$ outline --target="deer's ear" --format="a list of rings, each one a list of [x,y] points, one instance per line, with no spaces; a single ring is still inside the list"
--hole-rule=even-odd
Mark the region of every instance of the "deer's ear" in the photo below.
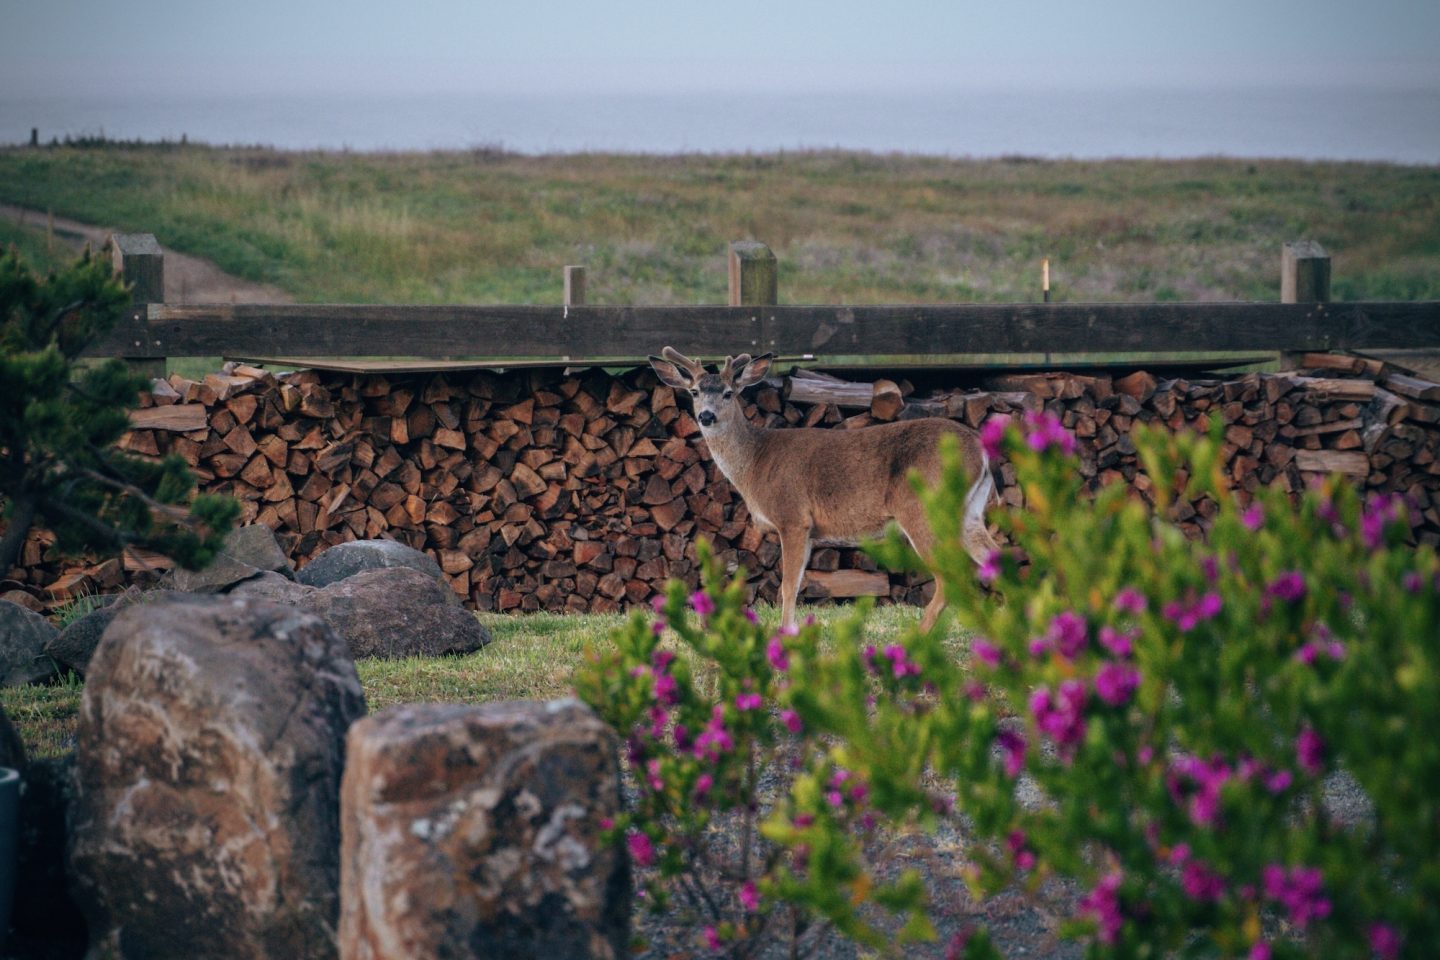
[[[649,356],[649,363],[661,381],[667,385],[679,389],[688,390],[695,384],[688,371],[667,360],[662,359],[659,357]]]
[[[749,360],[747,364],[741,369],[735,379],[736,388],[743,389],[759,382],[767,376],[774,357],[772,353],[766,354]]]

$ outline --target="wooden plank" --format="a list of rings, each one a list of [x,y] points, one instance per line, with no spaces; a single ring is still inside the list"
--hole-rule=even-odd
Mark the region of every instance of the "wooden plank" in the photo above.
[[[109,241],[113,267],[122,280],[131,287],[133,312],[118,324],[115,332],[119,343],[128,344],[128,349],[111,355],[124,357],[134,373],[158,380],[165,376],[164,355],[154,355],[144,337],[146,305],[164,301],[164,253],[153,234],[112,234]]]
[[[1430,402],[1440,400],[1440,385],[1429,381],[1418,378],[1396,373],[1386,379],[1385,384],[1391,391],[1413,399]]]
[[[729,301],[730,306],[762,306],[773,305],[778,302],[778,264],[775,256],[766,244],[755,241],[737,241],[730,244],[728,261]]]
[[[889,592],[889,576],[883,573],[848,569],[847,570],[825,571],[807,570],[804,575],[807,582],[820,585],[830,598],[843,598],[865,596],[886,596]]]
[[[1330,257],[1319,243],[1312,241],[1297,241],[1284,244],[1282,249],[1281,292],[1281,303],[1309,303],[1330,301]]]
[[[586,300],[586,268],[582,265],[568,265],[564,267],[563,304],[570,307],[584,305]]]
[[[1297,450],[1294,461],[1297,468],[1302,471],[1328,473],[1335,472],[1354,477],[1366,477],[1369,472],[1369,459],[1366,453],[1355,451],[1317,450]]]
[[[91,347],[87,356],[116,356],[132,350],[150,356],[394,356],[398,348],[411,358],[432,359],[503,356],[560,361],[639,361],[668,342],[692,356],[766,351],[784,355],[1072,353],[1357,349],[1371,347],[1440,347],[1440,301],[1315,304],[1231,303],[1155,304],[996,304],[730,307],[718,306],[427,306],[266,304],[150,305],[143,337],[133,347],[121,333]]]
[[[132,410],[129,417],[132,427],[139,429],[157,429],[180,433],[204,429],[208,427],[206,405],[199,403],[191,403]]]

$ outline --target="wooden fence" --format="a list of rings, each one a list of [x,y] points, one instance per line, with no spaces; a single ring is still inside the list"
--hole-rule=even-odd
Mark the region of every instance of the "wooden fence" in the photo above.
[[[920,355],[1246,351],[1282,352],[1440,348],[1440,302],[1329,302],[1330,258],[1314,243],[1285,244],[1281,260],[1282,302],[929,304],[917,305],[778,305],[776,258],[763,243],[741,242],[730,245],[730,304],[685,306],[597,306],[584,304],[584,268],[565,268],[566,303],[555,305],[178,305],[163,303],[163,255],[153,235],[117,235],[111,244],[117,269],[134,285],[135,309],[106,340],[91,347],[88,356],[119,356],[152,371],[167,357],[407,357],[436,360],[485,357],[523,358],[569,364],[588,361],[637,362],[669,342],[696,356],[769,352],[789,357]]]

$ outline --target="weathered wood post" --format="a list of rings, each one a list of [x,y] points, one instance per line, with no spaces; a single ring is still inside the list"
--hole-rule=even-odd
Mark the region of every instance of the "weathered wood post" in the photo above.
[[[776,305],[778,301],[778,274],[776,257],[766,244],[755,241],[734,241],[729,246],[729,306],[755,306]]]
[[[1281,303],[1323,303],[1330,301],[1330,282],[1331,268],[1330,257],[1318,242],[1306,240],[1283,243],[1281,265]],[[1302,352],[1282,351],[1280,355],[1280,365],[1283,370],[1293,369],[1299,365]]]
[[[1329,256],[1318,242],[1302,240],[1284,243],[1282,250],[1281,275],[1281,303],[1329,302],[1330,298],[1331,261]]]
[[[586,303],[586,268],[581,265],[566,265],[564,269],[564,306],[580,306]]]
[[[32,127],[29,145],[33,148],[40,146],[39,145],[38,127]]]
[[[163,252],[153,234],[113,234],[110,239],[113,266],[122,279],[132,287],[132,310],[129,324],[135,328],[137,336],[143,332],[148,318],[148,304],[164,302],[164,271]],[[125,345],[137,348],[134,356],[122,355],[133,371],[153,379],[165,377],[165,358],[150,356],[142,340],[129,336]]]

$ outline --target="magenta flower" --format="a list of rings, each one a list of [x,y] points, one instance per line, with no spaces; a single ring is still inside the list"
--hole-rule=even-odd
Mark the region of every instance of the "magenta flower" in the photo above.
[[[656,700],[662,704],[671,705],[678,703],[680,698],[678,684],[674,677],[669,674],[659,674],[654,677],[653,692]]]
[[[651,866],[654,861],[654,850],[652,842],[647,835],[637,832],[632,832],[627,835],[627,849],[632,860],[642,868]]]
[[[760,621],[758,616],[754,610],[747,607],[744,609],[743,614],[747,621],[753,625],[758,625]]]
[[[652,759],[646,764],[647,778],[647,782],[651,789],[657,792],[663,791],[665,785],[661,773],[661,762],[657,759]]]
[[[1139,671],[1130,666],[1112,662],[1104,664],[1097,673],[1094,680],[1095,690],[1102,701],[1113,707],[1122,706],[1129,702],[1139,685],[1141,677]]]
[[[722,949],[723,943],[721,938],[716,928],[712,925],[706,925],[703,930],[703,934],[707,947],[712,951],[718,952]]]
[[[708,773],[703,773],[697,779],[693,791],[693,795],[697,801],[704,801],[707,797],[714,784],[714,779],[712,775]]]
[[[767,659],[772,668],[778,671],[787,671],[790,665],[788,654],[779,636],[769,639],[766,650]]]
[[[1002,557],[1001,551],[993,550],[987,554],[985,561],[977,568],[977,577],[982,584],[989,585],[997,579],[1001,572],[1000,562]]]
[[[1173,601],[1165,605],[1162,612],[1165,618],[1175,623],[1183,633],[1193,629],[1200,623],[1213,618],[1219,614],[1223,607],[1223,599],[1218,593],[1211,591],[1192,603]]]
[[[696,591],[690,598],[690,604],[696,613],[703,617],[707,617],[715,611],[716,607],[713,599],[703,591]]]
[[[1285,602],[1293,602],[1302,599],[1307,591],[1303,573],[1299,571],[1291,571],[1282,574],[1266,586],[1266,595]]]
[[[1368,937],[1371,948],[1382,960],[1393,960],[1398,957],[1402,943],[1400,936],[1393,927],[1385,923],[1378,922],[1371,925],[1368,931]]]
[[[1077,679],[1062,682],[1054,696],[1046,687],[1038,688],[1030,697],[1030,707],[1040,731],[1054,740],[1061,749],[1061,756],[1068,761],[1073,758],[1075,748],[1083,739],[1087,728],[1083,711],[1088,694],[1086,685]]]
[[[1383,545],[1386,528],[1400,518],[1400,498],[1393,494],[1372,494],[1367,500],[1362,512],[1360,530],[1363,541],[1369,549],[1374,550]]]
[[[761,695],[757,693],[750,692],[737,694],[735,701],[736,708],[741,711],[746,711],[758,709],[763,705],[763,699]]]
[[[1120,873],[1111,873],[1100,879],[1094,888],[1079,901],[1080,911],[1093,917],[1098,923],[1097,936],[1101,943],[1112,944],[1116,942],[1123,923],[1118,896],[1118,891],[1123,879]]]
[[[1323,894],[1323,876],[1319,868],[1298,866],[1292,868],[1287,872],[1283,865],[1271,864],[1262,869],[1262,879],[1266,897],[1279,903],[1287,909],[1290,921],[1303,929],[1311,919],[1323,919],[1331,914],[1332,904]]]
[[[1218,901],[1223,898],[1225,891],[1225,881],[1199,860],[1189,860],[1182,870],[1182,887],[1187,896],[1196,901]]]
[[[1261,940],[1253,944],[1248,955],[1248,960],[1272,960],[1272,950],[1268,942]]]
[[[1060,613],[1052,619],[1046,634],[1046,640],[1067,659],[1074,659],[1083,649],[1088,641],[1088,628],[1085,619],[1072,611],[1067,610]]]
[[[665,671],[674,660],[676,656],[672,651],[657,649],[652,654],[651,658],[652,668],[657,671]]]
[[[996,743],[1001,749],[1004,754],[1004,767],[1006,775],[1012,779],[1017,777],[1022,770],[1027,750],[1027,745],[1024,736],[1018,732],[1003,728],[996,736]]]
[[[1010,418],[1005,416],[993,416],[982,425],[980,432],[981,442],[987,456],[992,459],[997,459],[1001,457],[1003,452],[1002,445],[1005,431],[1010,422]]]
[[[825,794],[827,802],[833,807],[838,809],[843,806],[844,802],[843,794],[838,790],[830,790]]]
[[[972,642],[971,651],[976,658],[991,668],[998,667],[1000,660],[1000,650],[994,644],[983,638],[977,638]]]
[[[1124,659],[1130,657],[1133,653],[1133,642],[1138,636],[1138,631],[1123,633],[1110,626],[1101,626],[1098,636],[1098,643],[1113,656]]]
[[[920,665],[912,660],[908,659],[907,653],[902,646],[892,644],[885,647],[882,655],[891,662],[893,676],[898,679],[908,676],[918,676],[922,671]]]
[[[1241,522],[1245,527],[1253,532],[1262,529],[1264,522],[1264,510],[1262,505],[1258,502],[1254,502],[1241,514]]]
[[[1017,868],[1023,871],[1027,871],[1033,869],[1036,863],[1036,856],[1033,851],[1029,849],[1025,832],[1018,830],[1014,830],[1007,836],[1007,844],[1013,860]]]
[[[1290,787],[1293,781],[1293,775],[1287,770],[1280,770],[1268,775],[1263,782],[1267,791],[1276,795],[1281,794]]]
[[[758,892],[756,885],[753,881],[747,879],[740,890],[739,897],[742,907],[748,912],[754,913],[758,911],[760,903]]]
[[[1218,559],[1212,555],[1207,555],[1201,559],[1201,568],[1207,582],[1214,584],[1218,580],[1219,576],[1219,572]]]
[[[667,597],[663,594],[658,594],[651,598],[650,602],[653,612],[658,614],[662,612],[667,602]]]
[[[1321,737],[1310,727],[1306,727],[1299,734],[1296,741],[1296,748],[1297,760],[1302,770],[1312,776],[1319,776],[1323,771],[1323,765],[1325,750],[1325,744]]]
[[[1116,611],[1136,615],[1143,613],[1147,607],[1147,601],[1144,595],[1134,588],[1127,587],[1118,592],[1113,602],[1113,606]]]
[[[792,709],[786,709],[780,711],[780,718],[785,727],[793,734],[797,734],[801,732],[803,725],[802,721],[798,713]]]
[[[1029,411],[1024,418],[1029,431],[1026,440],[1031,449],[1042,453],[1052,446],[1058,447],[1062,453],[1069,455],[1074,453],[1076,444],[1074,436],[1065,428],[1057,417],[1042,411]]]

